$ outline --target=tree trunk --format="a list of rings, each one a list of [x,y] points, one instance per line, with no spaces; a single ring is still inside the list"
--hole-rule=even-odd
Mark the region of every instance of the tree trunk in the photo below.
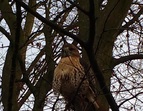
[[[111,66],[112,54],[112,50],[114,45],[114,41],[116,40],[119,30],[121,27],[123,21],[132,2],[132,0],[131,1],[125,0],[109,0],[107,5],[104,10],[100,10],[100,6],[98,6],[95,0],[94,0],[95,10],[95,16],[96,20],[95,25],[96,26],[95,28],[94,45],[95,57],[102,72],[105,79],[106,84],[110,89],[110,80],[112,73],[113,68]],[[88,16],[83,13],[84,12],[79,11],[79,21],[80,33],[79,35],[81,39],[85,41],[88,40],[89,37],[90,39],[89,32],[90,34],[89,30],[91,30],[89,26],[90,26],[90,21]],[[104,95],[100,86],[97,81],[97,87],[99,94],[98,96],[97,94],[97,101],[100,107],[100,110],[103,111],[108,111],[109,109],[109,105]],[[82,9],[86,11],[89,11],[89,1],[84,0],[79,0],[79,4]],[[83,58],[88,61],[87,57],[84,51],[83,52]],[[87,44],[90,45],[90,44],[91,43]]]

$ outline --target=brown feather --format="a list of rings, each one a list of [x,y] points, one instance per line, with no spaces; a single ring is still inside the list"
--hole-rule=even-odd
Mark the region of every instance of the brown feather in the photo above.
[[[95,96],[93,91],[92,90],[89,85],[89,83],[86,77],[85,72],[83,67],[80,63],[80,55],[77,49],[74,45],[70,44],[69,44],[65,46],[64,45],[62,52],[62,57],[57,66],[55,69],[54,73],[53,84],[53,89],[55,93],[59,93],[63,95],[63,96],[66,100],[67,101],[71,101],[71,99],[76,98],[73,96],[77,95],[83,98],[87,98],[90,102],[94,104],[96,108],[100,108],[99,107],[95,100]]]

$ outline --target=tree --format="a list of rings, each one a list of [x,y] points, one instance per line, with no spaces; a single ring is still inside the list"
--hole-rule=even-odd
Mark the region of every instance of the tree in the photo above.
[[[101,111],[108,111],[110,107],[113,111],[122,110],[132,110],[143,109],[142,104],[143,102],[141,98],[142,91],[142,58],[143,60],[142,51],[142,13],[143,9],[141,0],[79,0],[75,1],[69,0],[24,0],[26,1],[18,0],[8,1],[0,0],[1,22],[0,29],[1,35],[0,39],[7,38],[9,42],[9,44],[6,50],[6,55],[1,51],[0,53],[2,54],[0,58],[2,71],[1,78],[1,89],[2,105],[5,111],[31,110],[35,111],[50,110],[64,110],[65,104],[62,97],[53,95],[51,84],[52,84],[53,72],[60,56],[59,55],[62,45],[65,40],[79,46],[81,50],[82,57],[88,64],[89,69],[93,71],[92,79],[97,80],[95,85],[91,80],[93,89],[96,89],[97,101],[100,107]],[[1,50],[5,51],[5,43],[1,42]]]

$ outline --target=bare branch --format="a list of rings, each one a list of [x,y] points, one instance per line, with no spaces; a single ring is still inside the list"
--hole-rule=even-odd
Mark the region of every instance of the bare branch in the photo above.
[[[82,12],[86,15],[89,15],[89,13],[83,9],[76,3],[71,1],[72,0],[66,0],[73,5],[74,6],[75,6]]]
[[[143,94],[143,92],[140,92],[135,95],[127,99],[119,104],[119,107],[125,103],[126,102],[137,97],[138,95]]]
[[[96,59],[95,61],[94,53],[93,49],[92,49],[89,47],[87,47],[86,52],[87,50],[88,57],[91,64],[91,66],[94,72],[95,73],[100,86],[108,102],[108,103],[110,106],[112,110],[113,111],[119,111],[117,103],[116,104],[115,100],[112,95],[105,82],[105,80],[101,71],[98,65]]]
[[[132,25],[135,21],[139,20],[138,19],[141,15],[142,13],[143,15],[143,7],[141,7],[140,11],[136,14],[135,14],[133,18],[123,26],[122,27],[119,32],[120,33],[121,33],[126,29],[128,29],[130,25]]]
[[[62,33],[69,36],[75,40],[79,43],[84,46],[85,45],[83,41],[79,39],[80,38],[75,35],[71,33],[60,27],[51,21],[48,20],[43,17],[38,13],[33,11],[34,10],[30,10],[32,9],[30,8],[24,3],[18,0],[15,0],[15,1],[28,11],[30,13],[36,17],[44,23],[48,25],[57,31],[57,32]]]
[[[11,41],[10,35],[4,28],[0,26],[0,32],[1,32],[6,36],[9,41]]]
[[[130,55],[122,57],[118,59],[115,59],[114,57],[113,62],[113,67],[114,67],[119,64],[122,63],[132,60],[139,59],[143,59],[143,54],[133,54],[135,55]]]

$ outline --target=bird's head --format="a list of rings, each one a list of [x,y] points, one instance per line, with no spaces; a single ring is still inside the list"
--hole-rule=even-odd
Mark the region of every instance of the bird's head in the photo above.
[[[62,49],[62,54],[61,52],[62,57],[70,57],[68,56],[75,57],[80,57],[79,51],[78,51],[77,47],[72,44],[67,44],[69,43],[65,44],[64,45]]]

